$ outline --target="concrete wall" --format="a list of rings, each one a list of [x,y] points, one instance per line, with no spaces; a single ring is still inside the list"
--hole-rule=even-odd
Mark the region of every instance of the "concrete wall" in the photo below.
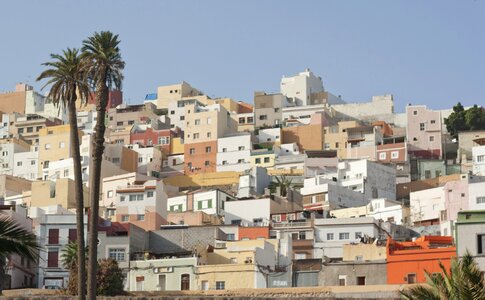
[[[320,271],[319,285],[326,286],[339,286],[339,278],[345,278],[346,282],[346,285],[357,285],[357,277],[365,277],[365,285],[382,285],[387,283],[387,276],[386,261],[375,261],[373,262],[345,262],[324,264],[321,273]]]

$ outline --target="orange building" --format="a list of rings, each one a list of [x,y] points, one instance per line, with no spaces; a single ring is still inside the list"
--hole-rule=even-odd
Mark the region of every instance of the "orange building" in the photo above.
[[[442,262],[446,269],[450,269],[450,264],[451,258],[456,257],[456,248],[453,244],[453,239],[449,236],[424,236],[417,239],[413,242],[398,242],[391,239],[387,240],[387,284],[394,284],[419,283],[426,283],[425,270],[431,273],[442,273],[438,262]]]
[[[193,174],[211,172],[215,172],[216,170],[217,141],[218,140],[213,140],[204,142],[185,144],[184,147],[185,171],[185,174],[189,175]]]
[[[238,234],[239,240],[254,240],[263,238],[265,239],[269,239],[269,227],[242,227],[240,226],[238,230]]]

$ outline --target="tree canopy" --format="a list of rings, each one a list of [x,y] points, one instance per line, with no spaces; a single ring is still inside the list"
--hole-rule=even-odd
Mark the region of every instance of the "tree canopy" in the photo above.
[[[448,118],[445,118],[445,124],[448,131],[453,137],[457,138],[459,130],[460,131],[481,130],[485,130],[485,109],[476,105],[465,110],[462,104],[459,102],[453,107],[453,111]]]

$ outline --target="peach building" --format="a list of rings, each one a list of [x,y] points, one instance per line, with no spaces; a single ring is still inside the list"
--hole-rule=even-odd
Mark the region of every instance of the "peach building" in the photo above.
[[[442,131],[441,112],[428,109],[425,105],[417,105],[411,106],[412,105],[406,107],[407,125],[406,133],[408,145],[408,152],[411,157],[426,158],[441,158],[442,154]]]
[[[151,180],[139,181],[116,188],[116,199],[115,203],[116,211],[115,221],[125,223],[131,223],[146,230],[159,230],[160,226],[167,223],[167,198],[166,187],[163,181]]]

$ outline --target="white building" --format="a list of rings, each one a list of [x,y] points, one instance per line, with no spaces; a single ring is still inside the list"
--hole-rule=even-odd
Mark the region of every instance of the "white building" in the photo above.
[[[78,111],[77,114],[77,122],[78,128],[84,132],[86,134],[92,134],[94,129],[96,125],[96,120],[97,116],[95,111]]]
[[[251,133],[238,133],[236,134],[231,134],[217,140],[217,145],[216,168],[217,172],[230,171],[242,172],[251,168],[250,158],[251,154]]]
[[[14,165],[14,154],[24,152],[30,152],[30,144],[29,144],[23,140],[14,138],[9,138],[7,139],[2,139],[0,142],[0,174],[4,174],[13,175],[15,163]]]
[[[265,129],[260,129],[257,137],[258,139],[258,143],[273,143],[280,144],[282,135],[281,130],[280,128],[269,128]]]
[[[14,166],[13,171],[13,176],[19,177],[31,180],[35,180],[39,178],[38,170],[38,166],[39,154],[37,146],[31,146],[31,151],[27,152],[23,152],[15,153],[13,156],[14,161],[13,166]]]
[[[33,90],[28,90],[26,91],[25,108],[25,115],[32,114],[41,114],[44,110],[45,97],[42,95],[36,92],[32,89]]]
[[[374,219],[386,221],[400,225],[405,224],[409,221],[409,209],[400,204],[399,202],[382,198],[378,199],[372,199],[368,205],[358,207],[354,207],[332,210],[330,213],[332,217],[341,218],[373,217]]]
[[[10,122],[11,122],[15,119],[14,115],[11,115],[7,113],[3,113],[2,116],[2,118],[0,124],[0,138],[5,139],[3,138],[8,138],[10,135],[9,130]]]
[[[280,88],[281,93],[294,102],[298,106],[305,106],[311,104],[312,94],[322,93],[324,90],[322,79],[320,77],[316,77],[308,68],[303,72],[301,72],[294,76],[290,77],[284,77],[281,79]]]
[[[39,246],[45,251],[40,251],[38,279],[38,286],[43,287],[44,285],[55,286],[66,288],[68,283],[69,271],[63,267],[61,257],[63,248],[71,241],[75,241],[77,237],[76,224],[76,214],[63,210],[59,213],[48,214],[48,210],[38,209],[36,213],[38,225],[34,228],[39,239]],[[87,215],[84,221],[85,227],[84,231],[87,232]]]
[[[483,144],[476,146],[475,145],[472,149],[473,165],[473,174],[478,175],[485,176],[485,140],[483,140]]]
[[[387,238],[387,235],[380,229],[379,224],[374,218],[368,217],[363,217],[359,218],[344,218],[338,219],[334,218],[328,219],[315,219],[314,223],[315,229],[314,234],[315,238],[314,243],[314,258],[322,258],[326,257],[335,259],[343,257],[343,245],[347,244],[360,242],[361,238],[365,236],[373,238]]]
[[[213,190],[199,190],[176,196],[171,197],[167,199],[167,210],[171,212],[200,211],[210,215],[224,216],[224,212],[225,202],[234,200],[234,197],[218,189]]]
[[[242,226],[268,226],[270,223],[270,212],[271,200],[268,198],[263,198],[259,199],[253,199],[245,200],[229,201],[225,203],[225,212],[224,221],[226,225],[231,224],[239,224]]]
[[[250,197],[264,194],[264,190],[268,187],[271,181],[271,177],[269,176],[266,168],[259,167],[255,166],[249,173],[249,171],[244,174],[240,176],[239,180],[237,198],[246,198]]]

